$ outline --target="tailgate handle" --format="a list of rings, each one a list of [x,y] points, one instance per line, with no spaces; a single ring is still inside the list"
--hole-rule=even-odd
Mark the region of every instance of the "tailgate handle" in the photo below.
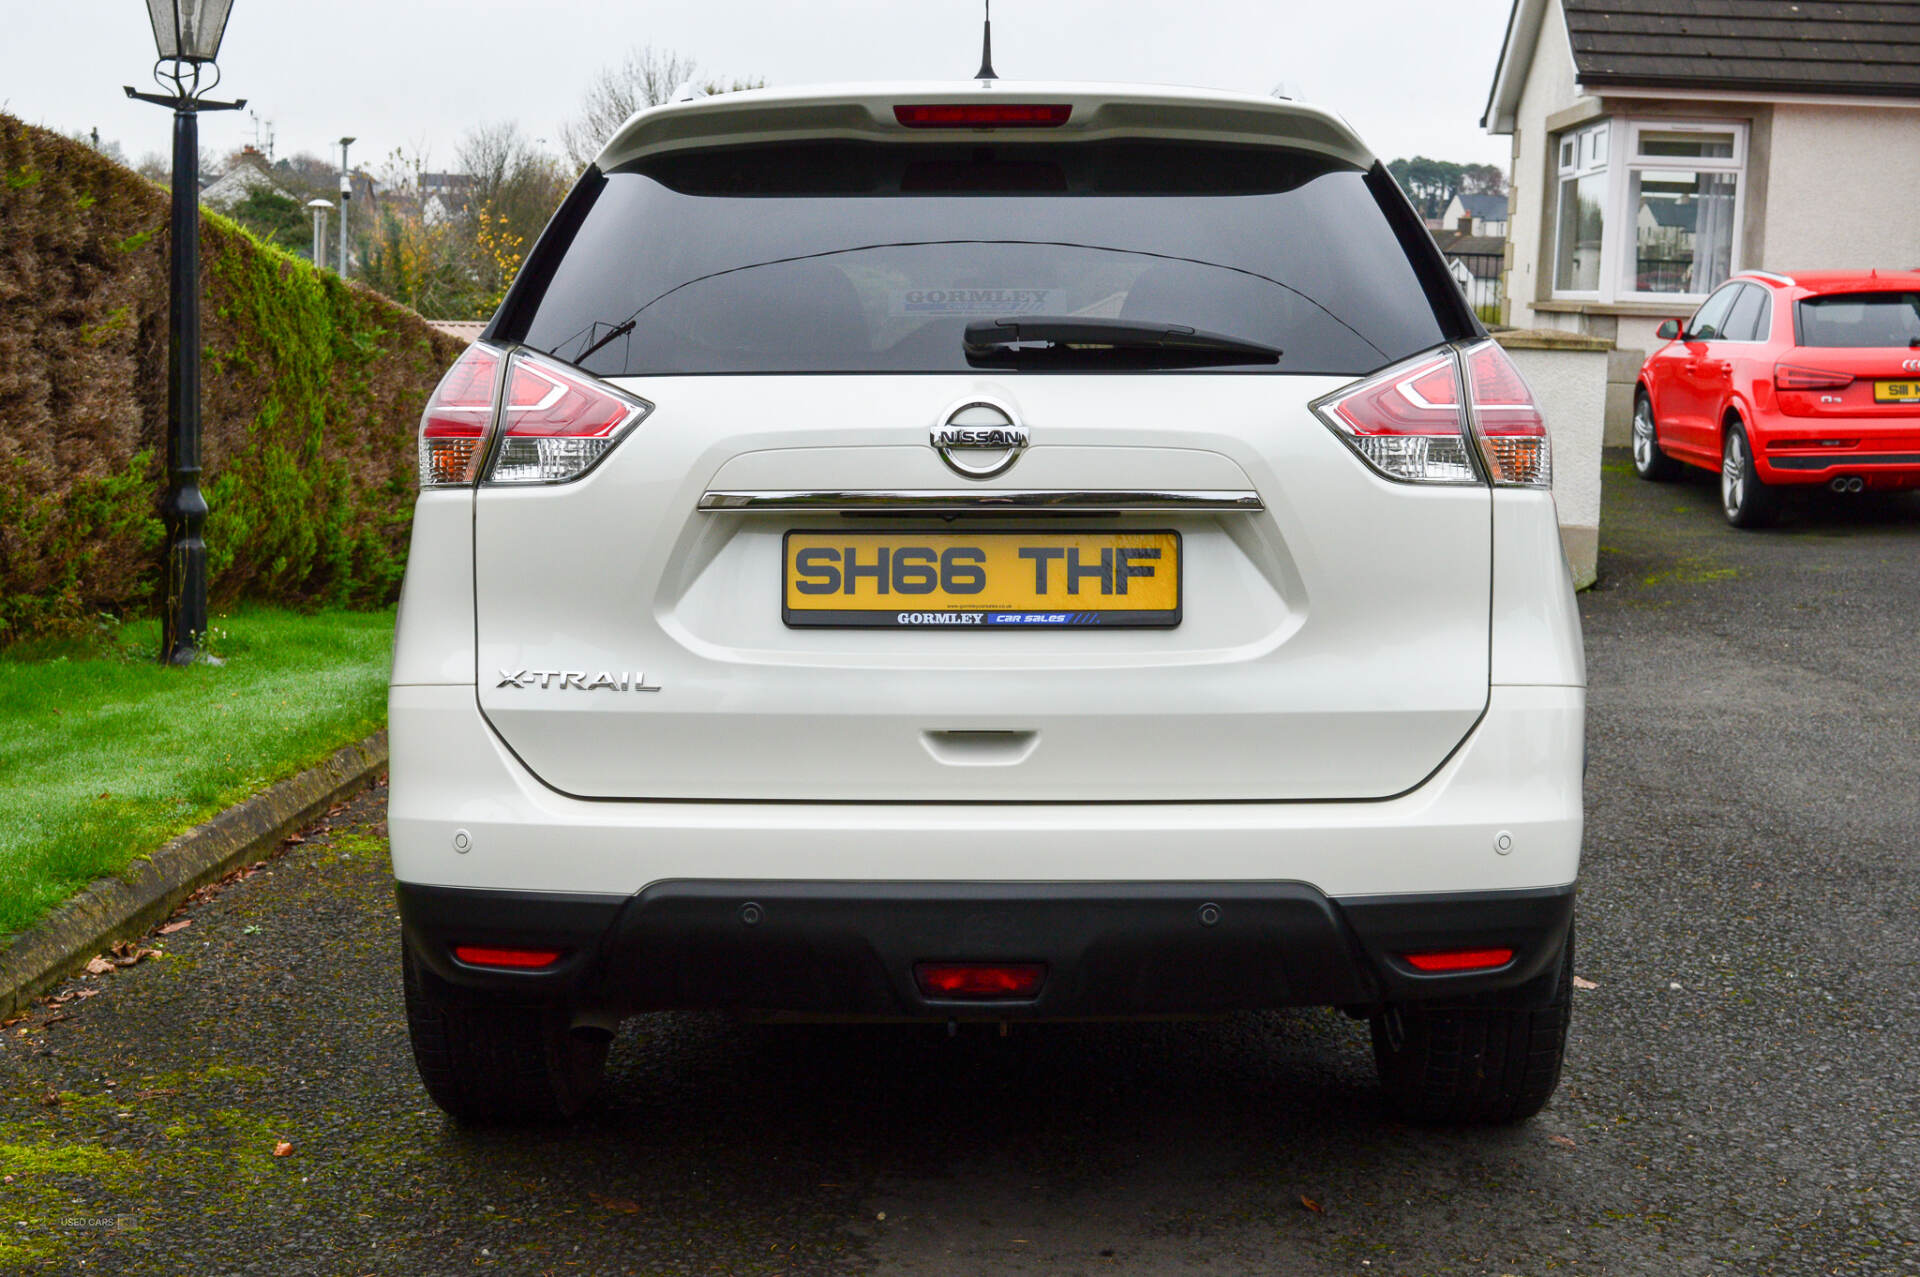
[[[1038,731],[994,730],[935,730],[922,732],[922,744],[936,761],[951,766],[1011,766],[1024,762],[1038,745]]]

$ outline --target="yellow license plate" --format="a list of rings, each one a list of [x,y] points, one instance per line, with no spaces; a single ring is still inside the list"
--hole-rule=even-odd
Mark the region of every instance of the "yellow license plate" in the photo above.
[[[1109,533],[1022,533],[790,532],[784,540],[783,617],[790,627],[980,628],[1177,627],[1181,618],[1181,536],[1173,531]]]
[[[1907,380],[1901,381],[1883,380],[1875,382],[1875,398],[1877,402],[1903,403],[1908,402],[1920,402],[1920,380]]]

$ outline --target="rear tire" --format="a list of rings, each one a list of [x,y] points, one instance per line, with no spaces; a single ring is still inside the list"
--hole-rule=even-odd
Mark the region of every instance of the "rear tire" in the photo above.
[[[461,1123],[558,1122],[572,1118],[586,1108],[599,1092],[610,1036],[605,1031],[570,1028],[570,1015],[563,1006],[466,1000],[403,947],[404,988],[414,1060],[425,1089],[437,1105]]]
[[[1736,418],[1727,423],[1724,436],[1720,487],[1723,511],[1729,524],[1737,528],[1750,529],[1767,526],[1773,522],[1779,511],[1779,491],[1763,482],[1757,474],[1752,447],[1742,423]]]
[[[1644,390],[1637,390],[1635,395],[1631,437],[1633,463],[1637,475],[1644,480],[1655,482],[1669,482],[1679,478],[1682,466],[1665,453],[1658,441],[1656,424],[1649,397]]]
[[[1537,1007],[1505,1007],[1498,1004],[1438,1005],[1402,1004],[1372,1018],[1372,1038],[1378,1074],[1389,1103],[1404,1119],[1425,1124],[1498,1124],[1522,1121],[1538,1114],[1556,1089],[1563,1062],[1570,1018],[1573,965],[1573,935],[1570,928],[1548,1005]],[[1396,1043],[1393,1019],[1397,1014],[1399,1030]]]

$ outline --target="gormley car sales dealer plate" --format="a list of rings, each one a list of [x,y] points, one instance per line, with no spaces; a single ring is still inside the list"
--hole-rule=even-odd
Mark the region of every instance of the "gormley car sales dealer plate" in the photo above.
[[[1181,619],[1181,538],[1178,532],[860,533],[791,531],[785,536],[783,614],[787,626],[800,627],[970,628],[1174,627]]]

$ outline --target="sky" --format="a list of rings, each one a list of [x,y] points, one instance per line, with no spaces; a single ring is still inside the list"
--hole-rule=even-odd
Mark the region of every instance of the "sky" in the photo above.
[[[516,119],[528,136],[558,145],[560,123],[571,115],[589,78],[633,46],[649,44],[694,58],[709,75],[763,78],[770,86],[855,80],[968,78],[978,62],[980,0],[566,0],[339,0],[295,5],[279,0],[235,0],[218,62],[225,81],[214,97],[246,97],[250,111],[205,115],[200,123],[203,155],[214,158],[273,133],[275,153],[338,154],[337,138],[354,135],[353,162],[375,170],[397,148],[435,168],[450,167],[463,132],[477,123]],[[1509,143],[1478,128],[1511,0],[1347,0],[1334,4],[1287,0],[1001,0],[994,19],[994,62],[1004,79],[1057,78],[1196,85],[1262,94],[1276,89],[1342,112],[1376,153],[1507,164]],[[150,90],[154,47],[145,8],[138,0],[10,1],[0,8],[12,52],[0,81],[0,110],[65,133],[97,128],[132,160],[170,150],[168,112],[124,98],[122,84]]]

